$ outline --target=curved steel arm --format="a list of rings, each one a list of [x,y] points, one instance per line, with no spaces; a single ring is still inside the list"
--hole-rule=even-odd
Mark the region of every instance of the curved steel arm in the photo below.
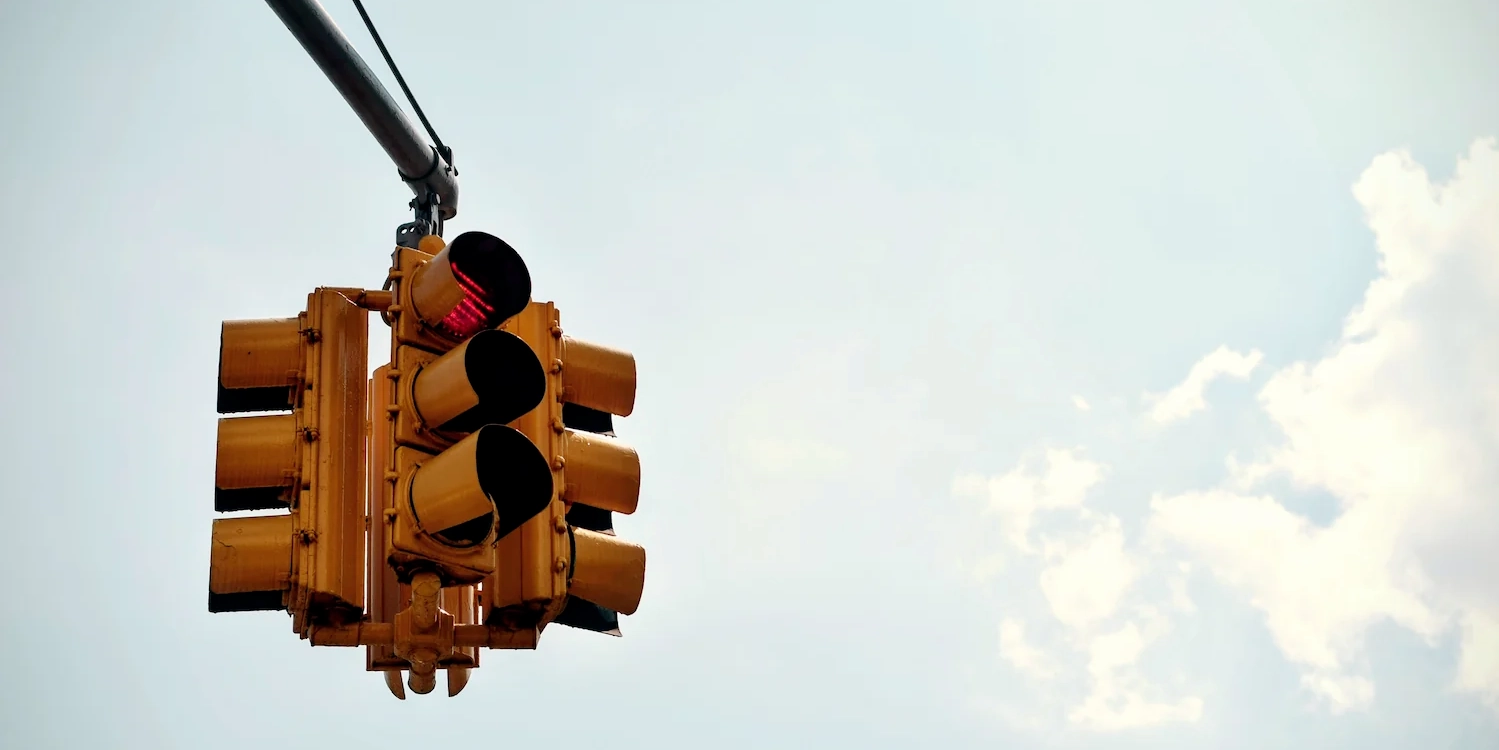
[[[458,204],[458,185],[455,171],[439,157],[436,149],[412,123],[316,0],[266,0],[326,75],[398,168],[400,176],[415,193],[420,204],[426,204],[432,196],[436,198],[438,216],[445,220],[455,217]]]

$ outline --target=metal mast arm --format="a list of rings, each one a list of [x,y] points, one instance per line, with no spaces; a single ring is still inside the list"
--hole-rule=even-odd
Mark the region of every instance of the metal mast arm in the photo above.
[[[317,0],[266,0],[272,8],[330,80],[398,168],[400,176],[415,193],[418,215],[435,207],[438,218],[445,220],[455,217],[458,203],[458,185],[455,171],[412,123],[367,66]]]

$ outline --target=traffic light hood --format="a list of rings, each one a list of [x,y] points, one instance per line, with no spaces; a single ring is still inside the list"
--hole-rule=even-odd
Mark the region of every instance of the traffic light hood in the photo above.
[[[411,293],[413,312],[437,334],[455,343],[496,326],[525,309],[531,298],[531,280],[526,265],[516,250],[499,238],[484,232],[472,231],[459,235],[428,262],[420,266],[413,275]]]

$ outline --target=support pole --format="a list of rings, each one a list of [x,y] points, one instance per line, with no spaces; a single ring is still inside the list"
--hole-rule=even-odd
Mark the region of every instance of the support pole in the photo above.
[[[440,221],[455,217],[458,204],[458,187],[456,174],[409,119],[368,67],[317,0],[266,0],[269,5],[319,66],[397,167],[400,177],[415,193],[418,210],[435,208]]]

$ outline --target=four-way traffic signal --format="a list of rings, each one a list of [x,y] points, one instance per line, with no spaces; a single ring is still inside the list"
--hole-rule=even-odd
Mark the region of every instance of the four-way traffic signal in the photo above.
[[[408,670],[417,693],[433,689],[435,669],[447,670],[450,695],[462,688],[481,648],[532,648],[549,622],[618,635],[618,615],[636,611],[644,584],[645,552],[613,535],[612,513],[633,513],[639,499],[640,465],[635,452],[613,437],[612,415],[628,416],[634,407],[636,375],[633,355],[563,335],[556,305],[531,301],[531,277],[519,253],[494,235],[468,231],[447,243],[435,235],[394,251],[385,291],[318,288],[296,319],[225,322],[221,342],[218,408],[221,418],[214,508],[234,516],[214,520],[208,607],[213,612],[286,609],[296,632],[316,645],[368,646],[367,669],[385,672],[392,691],[404,698],[399,675]],[[379,311],[391,328],[390,359],[368,379],[367,327],[369,311]]]

